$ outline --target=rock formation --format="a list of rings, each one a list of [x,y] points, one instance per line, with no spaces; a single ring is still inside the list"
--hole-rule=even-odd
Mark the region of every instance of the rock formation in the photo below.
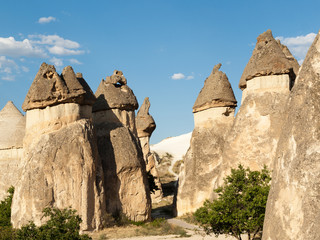
[[[100,162],[92,121],[92,105],[96,98],[80,74],[77,77],[70,66],[64,68],[62,74],[58,76],[54,66],[43,63],[30,88],[23,104],[23,109],[26,113],[26,131],[23,144],[24,152],[22,163],[22,173],[16,188],[13,200],[11,220],[14,228],[20,227],[30,220],[34,221],[37,226],[41,224],[46,220],[41,218],[44,207],[71,208],[75,209],[82,219],[81,230],[87,230],[98,229],[101,225],[101,217],[105,210],[102,167]]]
[[[13,102],[9,101],[5,106],[0,112],[0,177],[0,202],[5,197],[8,190],[10,186],[16,186],[17,181],[20,177],[20,171],[19,164],[21,160],[23,153],[23,139],[25,132],[25,118],[21,112],[16,108]]]
[[[126,85],[126,80],[121,71],[115,70],[112,76],[106,78],[106,80],[102,80],[96,92],[97,101],[93,107],[93,117],[94,123],[97,133],[99,154],[100,154],[104,172],[105,188],[107,199],[106,204],[108,212],[115,216],[123,213],[130,219],[136,221],[141,221],[149,219],[151,215],[151,205],[150,194],[147,180],[146,169],[142,151],[137,136],[137,132],[135,124],[135,110],[139,107],[135,96],[131,89]]]
[[[220,179],[229,174],[230,168],[236,168],[240,163],[252,170],[261,170],[265,164],[271,170],[279,136],[283,125],[283,116],[285,112],[285,105],[289,95],[291,86],[295,79],[295,72],[298,68],[297,62],[295,61],[287,48],[279,43],[274,39],[270,30],[268,30],[260,35],[257,39],[257,44],[240,80],[240,86],[243,90],[242,100],[242,104],[238,112],[233,126],[226,140],[223,153],[223,166],[221,170]],[[287,49],[287,54],[285,55],[282,49]]]
[[[155,122],[153,118],[149,113],[150,104],[148,96],[146,97],[136,116],[136,125],[138,137],[142,148],[143,155],[146,165],[146,171],[153,176],[154,181],[155,185],[158,189],[151,193],[152,202],[159,202],[162,197],[162,189],[161,184],[158,173],[156,167],[156,163],[155,156],[150,151],[150,147],[149,142],[152,132],[155,130],[156,126]]]
[[[286,240],[292,239],[299,240],[309,240],[320,239],[320,223],[318,220],[320,217],[320,139],[319,131],[320,127],[320,100],[319,96],[320,92],[320,38],[318,34],[309,50],[301,68],[289,98],[286,108],[286,113],[283,117],[285,124],[283,124],[281,133],[276,152],[272,178],[272,184],[268,199],[265,220],[263,230],[263,240],[281,239]]]
[[[216,167],[220,161],[226,136],[233,123],[235,108],[237,105],[231,86],[225,73],[219,71],[221,64],[219,64],[214,67],[210,76],[206,79],[203,87],[193,107],[195,127],[193,131],[191,140],[190,147],[184,159],[184,167],[179,176],[179,186],[176,201],[177,215],[180,216],[189,212],[193,212],[198,208],[202,206],[203,202],[207,199],[212,199],[214,178],[217,173]]]

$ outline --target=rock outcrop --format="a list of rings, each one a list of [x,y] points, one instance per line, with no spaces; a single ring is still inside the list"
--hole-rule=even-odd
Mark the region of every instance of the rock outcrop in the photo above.
[[[156,160],[154,154],[151,153],[150,149],[150,145],[149,143],[152,132],[155,130],[156,126],[155,122],[153,118],[149,113],[150,104],[148,96],[146,97],[136,116],[136,125],[138,137],[140,141],[140,144],[142,148],[143,155],[146,165],[146,169],[147,173],[149,172],[153,178],[155,186],[158,189],[151,192],[151,196],[152,202],[157,202],[161,201],[162,197],[162,189],[161,184],[156,166]]]
[[[288,58],[282,51],[283,46],[274,39],[270,30],[268,30],[260,35],[257,39],[257,44],[240,80],[240,87],[244,87],[242,97],[242,104],[235,119],[234,124],[226,140],[223,153],[223,165],[221,168],[220,180],[228,174],[231,168],[236,168],[240,164],[250,168],[252,170],[261,170],[265,164],[271,170],[273,161],[279,136],[283,125],[283,116],[285,113],[285,107],[290,91],[291,85],[295,79],[294,69],[297,71],[296,61]],[[245,85],[241,82],[245,79]]]
[[[283,117],[284,121],[274,160],[271,189],[269,194],[263,231],[263,240],[289,239],[302,240],[320,239],[320,223],[318,220],[320,217],[320,137],[319,133],[320,125],[320,100],[319,96],[320,92],[320,38],[318,33],[305,58],[289,98],[286,108],[286,113]]]
[[[179,177],[179,182],[178,191],[176,199],[177,216],[181,216],[189,212],[194,212],[197,208],[201,207],[206,199],[212,199],[213,195],[213,184],[217,174],[216,169],[217,165],[221,162],[221,158],[224,144],[228,131],[231,127],[234,119],[235,108],[237,104],[231,86],[225,73],[218,71],[222,64],[218,64],[213,69],[212,73],[205,81],[204,86],[199,95],[193,107],[195,127],[193,131],[191,140],[190,147],[184,159],[184,165]]]
[[[106,78],[106,80],[102,80],[96,92],[97,101],[93,107],[93,117],[94,123],[97,133],[99,153],[103,164],[105,188],[107,199],[106,204],[108,212],[115,216],[123,213],[130,219],[136,221],[143,221],[151,218],[151,201],[146,172],[146,168],[138,138],[135,123],[135,110],[139,107],[136,98],[132,91],[126,84],[126,80],[121,71],[116,70],[112,76]]]
[[[43,208],[48,207],[66,208],[70,207],[76,210],[82,219],[81,230],[92,230],[101,227],[102,216],[105,211],[105,205],[103,183],[103,174],[92,123],[92,107],[95,97],[83,78],[78,78],[70,66],[64,68],[62,74],[58,76],[54,66],[43,63],[32,84],[23,104],[23,108],[26,112],[26,131],[23,144],[24,152],[22,163],[22,172],[14,194],[11,220],[14,228],[18,228],[32,220],[36,225],[40,225],[46,220],[41,218]]]
[[[0,112],[0,170],[0,202],[5,197],[8,190],[10,186],[16,186],[17,182],[20,177],[20,169],[19,165],[23,154],[23,139],[25,132],[25,118],[21,112],[16,108],[12,101],[9,101]]]

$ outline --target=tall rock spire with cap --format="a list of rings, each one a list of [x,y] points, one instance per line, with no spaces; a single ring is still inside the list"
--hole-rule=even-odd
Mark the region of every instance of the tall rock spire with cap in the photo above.
[[[320,156],[319,152],[320,140],[319,130],[320,128],[320,100],[319,96],[320,92],[320,34],[319,32],[309,50],[300,70],[286,106],[286,114],[283,115],[284,121],[274,160],[274,165],[272,177],[272,184],[268,198],[262,239],[267,240],[273,240],[280,239],[287,240],[291,239],[300,240],[309,240],[320,239],[320,221]]]
[[[25,132],[25,118],[21,112],[15,106],[12,101],[9,101],[0,112],[0,177],[0,199],[3,199],[7,192],[9,186],[16,186],[17,182],[20,177],[21,168],[19,167],[23,153],[23,139]]]
[[[146,165],[146,171],[150,173],[154,180],[155,185],[158,189],[151,192],[151,196],[152,202],[157,202],[161,201],[163,195],[162,188],[158,172],[156,168],[156,162],[154,154],[151,153],[150,149],[150,145],[149,143],[152,132],[155,130],[156,126],[155,122],[153,118],[149,113],[150,104],[148,96],[146,97],[137,114],[136,119],[136,124],[138,137],[141,145],[144,158]]]
[[[45,207],[72,208],[82,217],[81,230],[91,230],[100,228],[102,224],[102,216],[105,211],[102,168],[99,157],[92,122],[92,107],[95,97],[84,80],[77,77],[70,66],[64,68],[61,76],[56,72],[54,66],[43,63],[33,82],[25,99],[23,107],[26,112],[26,132],[23,146],[24,150],[22,174],[16,187],[13,199],[11,220],[14,227],[20,227],[32,220],[36,225],[40,225],[46,220],[42,218],[42,211]]]
[[[108,212],[115,216],[122,213],[131,220],[138,221],[144,221],[151,218],[151,201],[147,178],[146,168],[135,125],[135,111],[138,107],[138,103],[134,94],[127,84],[126,79],[121,71],[115,70],[113,74],[101,82],[96,92],[97,101],[93,107],[93,120],[97,134],[99,154],[101,158],[104,172],[104,178],[107,201],[106,207]]]
[[[178,192],[176,198],[176,203],[177,215],[180,216],[189,212],[193,212],[198,208],[202,206],[205,200],[213,198],[213,188],[212,183],[217,173],[215,168],[221,160],[224,142],[233,123],[235,108],[237,105],[232,88],[225,73],[220,71],[221,63],[214,67],[210,76],[206,79],[203,87],[193,107],[195,126],[192,135],[190,147],[184,159],[184,165],[180,173],[179,178]]]

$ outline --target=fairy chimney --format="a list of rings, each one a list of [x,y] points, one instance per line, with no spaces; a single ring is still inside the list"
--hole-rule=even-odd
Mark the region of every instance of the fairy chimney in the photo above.
[[[25,118],[21,112],[15,106],[12,101],[9,101],[0,112],[0,201],[3,200],[7,193],[8,188],[11,186],[16,186],[17,181],[20,177],[20,169],[19,165],[23,154],[23,139],[25,132]]]
[[[22,161],[22,172],[14,194],[11,219],[14,228],[18,228],[32,220],[36,225],[40,225],[46,220],[42,218],[42,211],[45,207],[72,208],[82,217],[81,230],[91,230],[100,228],[102,224],[101,219],[105,206],[102,174],[102,168],[99,158],[92,122],[92,105],[96,98],[82,77],[78,79],[70,66],[64,68],[61,76],[57,73],[54,66],[43,63],[40,68],[30,88],[23,104],[23,108],[26,113],[26,131],[23,144],[24,154]]]
[[[135,96],[131,89],[127,86],[127,81],[121,71],[115,70],[112,76],[106,78],[106,80],[102,80],[96,92],[97,101],[93,107],[93,120],[97,134],[99,154],[103,165],[106,196],[107,196],[106,203],[107,211],[112,215],[116,216],[122,213],[132,220],[137,221],[142,221],[150,219],[151,215],[151,202],[146,170],[143,154],[137,136],[137,132],[135,124],[135,110],[139,107]]]
[[[300,70],[286,106],[286,113],[283,117],[284,121],[274,160],[271,189],[268,198],[262,239],[267,240],[273,240],[280,239],[287,240],[291,239],[300,240],[309,240],[320,239],[320,223],[318,220],[320,216],[320,157],[319,153],[320,139],[319,133],[320,123],[320,110],[319,112],[320,101],[319,97],[320,91],[320,39],[319,32],[309,50]]]
[[[230,129],[233,123],[235,110],[237,103],[233,91],[226,75],[226,74],[219,70],[222,64],[219,64],[214,67],[210,76],[206,79],[203,87],[193,107],[195,127],[193,131],[191,140],[190,147],[184,159],[184,165],[179,176],[179,182],[178,191],[176,199],[176,205],[177,215],[180,216],[189,212],[193,212],[198,208],[202,206],[205,200],[213,198],[213,188],[212,183],[217,173],[216,167],[221,160],[224,143]]]
[[[149,143],[152,132],[155,130],[156,126],[155,122],[153,118],[149,113],[150,104],[148,96],[146,97],[137,114],[136,119],[136,125],[138,137],[141,145],[145,163],[146,163],[146,171],[150,173],[153,177],[155,185],[158,189],[151,192],[151,196],[152,202],[157,202],[161,201],[163,195],[162,190],[161,184],[158,172],[156,168],[156,162],[154,154],[151,153],[150,149],[150,145]]]

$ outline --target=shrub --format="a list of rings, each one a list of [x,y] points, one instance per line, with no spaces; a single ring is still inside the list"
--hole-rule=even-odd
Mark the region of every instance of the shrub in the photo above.
[[[203,225],[207,233],[213,232],[215,235],[224,234],[232,235],[238,239],[241,240],[241,234],[247,234],[249,240],[255,238],[262,230],[265,213],[265,209],[270,185],[271,178],[266,167],[261,171],[252,171],[248,168],[244,170],[243,166],[239,165],[238,169],[231,169],[231,175],[226,177],[224,181],[224,186],[215,190],[218,194],[218,198],[212,202],[208,201],[205,202],[203,207],[199,208],[194,215],[197,221]]]
[[[9,195],[3,200],[1,201],[0,206],[0,227],[11,227],[11,208],[12,200],[14,192],[14,188],[12,185],[8,190]]]

